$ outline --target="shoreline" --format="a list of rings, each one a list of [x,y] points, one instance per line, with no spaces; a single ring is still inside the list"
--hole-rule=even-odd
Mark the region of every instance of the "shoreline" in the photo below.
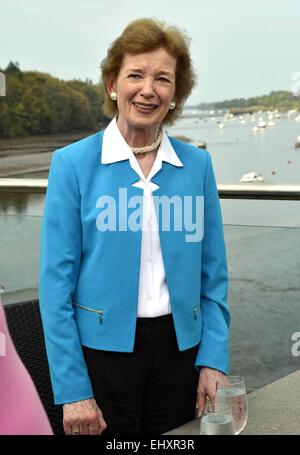
[[[17,176],[23,174],[35,172],[45,171],[49,170],[50,166],[51,158],[54,151],[48,152],[39,152],[28,154],[21,154],[17,156],[12,156],[0,157],[0,178],[3,178]]]
[[[0,178],[11,177],[38,172],[45,172],[49,170],[52,155],[55,150],[77,141],[95,133],[95,131],[83,131],[76,133],[68,133],[55,135],[33,136],[29,136],[21,138],[7,139],[0,139]]]

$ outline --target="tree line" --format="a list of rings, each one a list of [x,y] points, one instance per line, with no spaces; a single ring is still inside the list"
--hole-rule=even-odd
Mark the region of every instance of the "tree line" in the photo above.
[[[235,109],[235,108],[255,111],[260,110],[270,110],[277,109],[281,111],[286,111],[291,109],[295,109],[300,110],[300,97],[292,94],[292,92],[281,90],[283,91],[272,91],[267,95],[260,96],[248,98],[249,99],[242,98],[227,100],[219,102],[211,103],[203,103],[198,106],[201,109]]]
[[[34,71],[22,71],[17,63],[10,62],[5,69],[0,69],[6,76],[6,96],[0,97],[0,138],[11,138],[31,135],[52,134],[77,131],[90,131],[99,129],[107,120],[102,112],[103,88],[101,84],[94,84],[88,80],[84,81],[76,80],[64,81],[45,73]]]

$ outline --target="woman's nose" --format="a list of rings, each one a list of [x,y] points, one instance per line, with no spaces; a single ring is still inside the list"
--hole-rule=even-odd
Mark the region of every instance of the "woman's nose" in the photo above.
[[[141,89],[141,92],[142,96],[149,98],[150,98],[156,95],[155,94],[153,83],[153,80],[149,78],[145,78],[144,77],[143,82]]]

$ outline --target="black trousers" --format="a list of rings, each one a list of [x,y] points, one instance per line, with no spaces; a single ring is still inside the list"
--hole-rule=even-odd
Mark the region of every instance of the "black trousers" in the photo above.
[[[82,346],[92,385],[95,399],[103,414],[107,427],[103,435],[129,434],[134,435],[155,435],[164,433],[191,420],[195,417],[197,390],[199,376],[194,366],[198,345],[184,351],[179,351],[176,336],[172,314],[151,318],[137,318],[137,325],[134,349],[132,353],[117,352],[97,350]]]

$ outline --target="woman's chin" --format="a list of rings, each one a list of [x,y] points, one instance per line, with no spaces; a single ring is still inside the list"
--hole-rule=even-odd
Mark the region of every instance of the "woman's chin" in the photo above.
[[[130,124],[135,127],[139,127],[142,128],[142,127],[147,128],[152,128],[159,124],[158,119],[153,116],[152,117],[148,116],[144,116],[142,115],[140,116],[135,116],[130,118],[129,121]]]
[[[163,119],[159,118],[161,117],[158,113],[157,111],[149,112],[140,112],[136,110],[132,112],[128,119],[129,123],[141,127],[149,127],[160,126],[160,123],[161,125]]]

